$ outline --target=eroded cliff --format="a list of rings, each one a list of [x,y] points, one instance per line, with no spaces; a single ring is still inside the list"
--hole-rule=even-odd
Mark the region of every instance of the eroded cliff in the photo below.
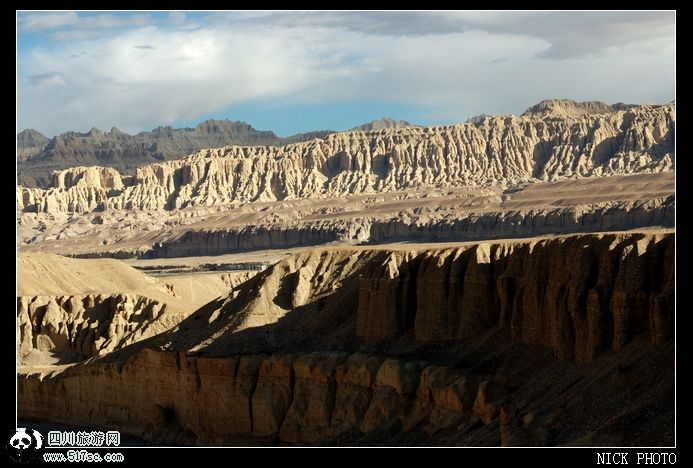
[[[673,168],[675,108],[673,104],[660,106],[642,106],[613,113],[555,117],[487,117],[475,124],[423,128],[411,127],[401,129],[333,134],[321,139],[283,146],[229,147],[202,151],[183,160],[139,167],[130,187],[102,187],[91,183],[59,184],[47,190],[17,187],[17,206],[20,211],[59,212],[83,212],[98,209],[177,209],[189,206],[203,206],[307,198],[342,197],[348,195],[426,188],[478,186],[532,180],[544,180],[667,171]],[[77,168],[66,172],[105,171],[99,168]],[[58,173],[56,182],[76,178]]]
[[[50,362],[72,362],[106,353],[165,331],[178,323],[200,306],[220,296],[226,297],[236,284],[251,277],[249,273],[186,276],[181,275],[171,279],[150,277],[116,260],[76,260],[49,254],[20,254],[17,299],[17,328],[18,360],[23,363],[40,364]]]
[[[674,236],[670,233],[632,234],[580,235],[541,240],[428,247],[321,249],[289,257],[237,287],[229,297],[209,303],[169,331],[98,359],[51,373],[24,371],[19,378],[19,417],[112,427],[160,441],[206,444],[229,443],[416,443],[478,445],[633,444],[670,443],[673,439]],[[643,430],[627,429],[634,418]]]
[[[408,241],[427,242],[481,240],[526,237],[561,233],[614,231],[656,226],[673,228],[675,215],[674,172],[579,179],[547,183],[529,183],[508,187],[495,186],[396,192],[340,198],[290,200],[247,204],[233,208],[220,206],[194,207],[164,212],[155,210],[110,211],[83,213],[25,213],[20,217],[19,234],[24,250],[53,252],[80,257],[152,258],[225,254],[251,250],[283,248],[331,243],[356,244]]]
[[[129,344],[165,331],[183,320],[188,314],[167,312],[167,304],[142,296],[131,294],[90,294],[88,295],[56,296],[23,296],[17,298],[17,339],[19,346],[19,358],[23,361],[34,361],[36,357],[30,356],[33,351],[46,352],[62,362],[78,361],[90,357],[104,354]]]
[[[350,219],[341,218],[315,221],[283,221],[238,227],[190,230],[178,236],[157,243],[150,248],[133,254],[144,258],[181,257],[203,255],[218,255],[237,251],[271,249],[328,244],[333,242],[357,244],[362,243],[381,244],[404,241],[431,242],[470,241],[484,239],[502,239],[523,238],[554,234],[627,230],[653,226],[673,227],[675,220],[674,196],[651,200],[589,204],[570,207],[541,208],[518,210],[462,213],[407,217],[397,216],[380,218],[363,213]],[[86,257],[105,255],[85,252],[77,255]]]

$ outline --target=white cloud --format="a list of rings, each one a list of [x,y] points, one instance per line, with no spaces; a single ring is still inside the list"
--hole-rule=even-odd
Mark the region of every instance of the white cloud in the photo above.
[[[371,35],[406,36],[436,35],[479,30],[495,34],[508,34],[521,35],[545,40],[551,44],[544,56],[552,58],[573,58],[588,55],[599,55],[608,49],[618,49],[644,41],[665,37],[673,41],[675,11],[645,12],[632,11],[610,12],[564,12],[442,11],[438,12],[307,12],[288,14],[275,13],[249,17],[231,16],[234,20],[243,22],[278,25],[284,27],[327,27],[357,31]]]
[[[101,14],[88,16],[80,15],[74,12],[46,13],[25,13],[20,14],[18,21],[20,28],[23,32],[32,32],[52,30],[61,28],[90,29],[103,29],[127,27],[138,27],[145,26],[153,22],[152,16],[148,14],[135,14],[122,16],[110,14]]]
[[[19,18],[19,23],[22,30],[29,32],[48,30],[69,26],[76,24],[78,20],[77,14],[73,12],[66,12],[64,13],[40,13],[22,14]]]
[[[107,35],[71,39],[31,49],[19,57],[19,126],[34,127],[49,135],[69,129],[85,130],[93,126],[105,129],[115,126],[132,132],[182,120],[191,120],[245,101],[257,99],[301,103],[358,100],[394,101],[427,107],[432,115],[446,116],[445,121],[462,121],[475,114],[520,112],[540,99],[551,97],[613,101],[659,101],[673,98],[674,41],[670,26],[660,19],[650,21],[647,17],[576,20],[572,17],[531,14],[515,17],[466,13],[458,15],[436,14],[429,15],[347,14],[320,13],[296,15],[248,13],[212,16],[212,20],[190,19],[183,13],[172,13],[159,24],[146,15],[89,20],[113,31]],[[37,77],[53,74],[41,83],[62,80],[59,93],[54,86],[38,86]],[[33,20],[33,28],[49,29],[49,19]],[[50,25],[55,34],[90,30],[72,27],[67,31]],[[636,30],[644,24],[651,25],[647,33]],[[600,45],[585,35],[603,37]],[[122,30],[114,26],[119,21],[130,26]],[[22,19],[24,29],[32,14]]]
[[[62,30],[55,32],[50,35],[51,39],[55,41],[81,40],[91,38],[102,36],[104,32],[93,30],[73,29],[75,30]]]

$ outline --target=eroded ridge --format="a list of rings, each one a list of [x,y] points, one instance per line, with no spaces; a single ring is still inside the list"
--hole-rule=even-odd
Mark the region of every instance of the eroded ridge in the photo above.
[[[169,331],[88,362],[51,371],[22,370],[19,377],[19,417],[114,427],[158,441],[204,444],[290,443],[295,444],[348,443],[497,445],[623,444],[644,445],[673,440],[674,235],[670,234],[627,234],[578,235],[552,239],[433,247],[322,249],[291,256],[240,285],[227,297],[210,302]]]

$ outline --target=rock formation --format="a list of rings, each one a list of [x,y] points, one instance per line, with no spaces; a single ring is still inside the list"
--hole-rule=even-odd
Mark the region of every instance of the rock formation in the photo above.
[[[233,288],[250,277],[249,273],[194,276],[178,276],[170,280],[152,278],[116,260],[73,260],[50,254],[20,254],[17,302],[17,329],[18,359],[23,362],[39,363],[45,361],[69,362],[103,354],[165,331],[180,322],[198,307],[220,296],[226,297]]]
[[[550,183],[534,183],[516,186],[398,192],[333,199],[308,199],[248,204],[233,208],[221,206],[196,207],[167,211],[114,210],[79,213],[25,213],[20,217],[19,236],[24,249],[56,252],[81,257],[151,258],[225,254],[233,252],[263,249],[276,249],[330,243],[378,243],[408,241],[429,242],[513,238],[565,233],[618,231],[651,226],[674,227],[674,173],[665,173],[579,179]]]
[[[674,234],[577,235],[547,240],[473,244],[453,247],[322,249],[291,256],[239,286],[230,297],[209,303],[169,331],[84,364],[50,372],[19,369],[19,417],[67,423],[107,425],[160,442],[246,445],[249,439],[267,443],[312,444],[316,443],[510,445],[592,444],[642,445],[673,442],[673,362]],[[639,422],[637,432],[627,423],[636,417]]]
[[[397,120],[390,118],[381,118],[355,127],[348,130],[349,131],[363,131],[367,132],[372,131],[378,131],[388,129],[404,128],[412,126],[409,122],[402,120]]]
[[[287,258],[257,276],[236,298],[210,314],[218,318],[202,330],[196,328],[174,335],[190,346],[193,339],[198,343],[190,349],[205,349],[208,354],[235,348],[263,352],[286,348],[294,339],[301,340],[312,326],[322,327],[321,319],[338,320],[336,316],[355,319],[354,336],[363,343],[379,343],[409,337],[420,343],[443,345],[478,336],[494,327],[507,327],[518,341],[553,349],[557,358],[588,361],[607,349],[617,349],[637,335],[645,332],[655,342],[663,342],[672,337],[674,238],[672,234],[610,234],[606,235],[579,235],[540,240],[473,244],[437,249],[427,245],[422,252],[411,247],[389,248],[343,248],[331,250],[312,249]],[[269,338],[265,338],[255,327],[276,324]],[[339,338],[322,333],[320,340],[337,344]],[[303,333],[294,333],[291,323],[302,323]]]
[[[135,135],[130,135],[119,130],[115,127],[108,132],[92,129],[87,133],[67,132],[50,139],[32,129],[22,131],[17,136],[18,179],[22,184],[29,186],[48,186],[51,181],[51,172],[77,165],[89,166],[94,165],[108,166],[123,171],[129,172],[142,165],[163,160],[179,159],[203,148],[218,147],[234,144],[239,145],[279,145],[320,138],[334,132],[328,131],[318,131],[282,138],[269,131],[258,131],[245,122],[222,120],[207,120],[192,128],[159,127],[149,132],[141,132]]]
[[[422,128],[415,127],[366,133],[358,132],[333,134],[321,139],[280,147],[229,147],[202,151],[183,160],[154,164],[138,168],[134,179],[119,189],[107,189],[89,184],[53,187],[47,190],[17,187],[17,206],[20,211],[57,212],[80,212],[96,210],[153,209],[173,210],[191,206],[205,206],[309,198],[343,197],[349,195],[444,187],[449,188],[515,183],[534,180],[546,181],[558,179],[672,171],[675,115],[673,104],[653,107],[645,106],[604,115],[596,114],[543,119],[527,117],[492,117],[475,124]],[[74,178],[60,173],[55,176],[58,180]],[[83,167],[66,170],[84,172]]]
[[[18,135],[23,164],[83,164],[54,172],[45,188],[17,186],[16,201],[20,250],[17,299],[18,405],[20,418],[118,429],[158,443],[213,445],[588,445],[672,445],[674,421],[675,104],[642,106],[547,99],[520,116],[480,116],[465,124],[424,128],[393,121],[377,121],[345,133],[305,135],[276,141],[240,123],[207,122],[181,132],[166,127],[132,137],[115,130],[57,136],[36,154],[46,137],[28,130]],[[43,252],[75,257],[119,257],[154,275],[199,271],[206,265],[262,270],[151,277],[116,260],[64,258]],[[220,142],[231,135],[246,135],[251,145],[201,149],[202,141]],[[197,152],[185,158],[140,165],[143,159],[167,159],[185,147]],[[138,166],[133,174],[118,170]],[[196,259],[178,257],[225,255]]]
[[[675,206],[673,128],[675,120],[674,104],[662,106],[642,106],[610,113],[552,117],[486,117],[474,124],[425,128],[414,127],[367,132],[339,133],[321,139],[279,147],[234,147],[206,150],[185,159],[141,167],[133,177],[122,175],[112,168],[80,167],[55,172],[50,190],[17,186],[20,241],[33,249],[90,257],[161,257],[223,254],[239,250],[289,247],[330,242],[371,243],[406,240],[450,241],[521,237],[560,233],[623,230],[651,226],[673,227]]]
[[[606,114],[630,109],[638,106],[621,103],[610,105],[598,101],[578,102],[566,99],[546,99],[526,110],[522,115],[527,117],[566,116],[573,116],[589,114]]]
[[[17,297],[19,359],[24,360],[33,360],[29,356],[34,350],[50,353],[62,362],[77,361],[90,357],[104,354],[129,344],[165,331],[183,320],[187,314],[169,312],[167,305],[146,297],[126,293],[122,294],[98,294],[51,296],[27,296]]]
[[[651,226],[674,227],[674,201],[672,196],[665,199],[645,202],[627,202],[591,205],[566,208],[538,209],[522,211],[473,213],[464,218],[452,217],[424,220],[402,220],[395,217],[384,220],[357,218],[346,221],[278,223],[267,226],[249,226],[236,228],[190,231],[169,241],[159,242],[150,249],[137,254],[143,258],[162,258],[204,255],[219,255],[235,251],[256,250],[318,245],[334,242],[358,243],[363,242],[376,244],[403,241],[442,242],[470,241],[484,239],[521,238],[563,233],[627,230]],[[103,255],[84,253],[76,255],[84,257]]]

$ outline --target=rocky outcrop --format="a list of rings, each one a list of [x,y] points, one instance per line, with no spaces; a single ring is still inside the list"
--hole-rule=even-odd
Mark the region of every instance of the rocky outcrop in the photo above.
[[[240,272],[153,278],[116,260],[76,260],[49,254],[20,254],[18,264],[19,269],[17,299],[17,331],[18,361],[39,366],[49,362],[73,362],[90,357],[102,355],[168,330],[200,307],[222,296],[227,297],[238,286],[249,279],[256,272]]]
[[[334,134],[321,139],[279,147],[231,147],[202,151],[183,160],[139,167],[131,186],[109,190],[90,185],[94,192],[85,193],[81,187],[42,189],[18,188],[17,201],[19,211],[61,212],[65,211],[175,209],[191,206],[206,206],[307,198],[320,198],[427,188],[480,186],[491,184],[506,184],[530,180],[547,180],[667,171],[674,168],[674,105],[645,106],[604,115],[596,114],[542,119],[530,117],[488,117],[476,124],[421,128],[415,127],[366,133],[357,132]]]
[[[562,233],[619,231],[647,227],[673,227],[675,213],[674,172],[579,179],[548,183],[530,183],[516,186],[401,192],[333,199],[308,199],[249,204],[234,208],[221,206],[193,207],[165,212],[156,210],[104,211],[77,213],[24,213],[19,220],[19,238],[25,250],[57,252],[74,257],[95,258],[169,257],[203,255],[218,255],[247,250],[275,249],[332,243],[352,244],[374,244],[404,241],[430,242],[483,240],[553,235]]]
[[[352,128],[347,131],[365,131],[363,132],[378,131],[388,129],[404,128],[412,126],[412,124],[406,121],[402,120],[398,120],[390,118],[384,118],[378,119]]]
[[[169,241],[158,243],[150,250],[139,255],[143,258],[164,258],[194,256],[218,255],[237,251],[282,248],[325,244],[336,241],[351,241],[362,242],[368,240],[368,223],[360,220],[345,220],[336,222],[328,222],[322,221],[307,223],[293,223],[286,225],[266,226],[250,226],[234,229],[218,229],[211,231],[189,231],[178,237]]]
[[[566,99],[546,99],[526,110],[522,115],[526,117],[535,117],[579,115],[592,114],[606,114],[623,110],[627,110],[638,106],[619,103],[612,105],[597,101],[579,102]]]
[[[558,368],[539,390],[549,396],[536,397],[536,375],[524,376],[482,373],[455,366],[437,365],[420,360],[354,353],[328,353],[257,355],[218,357],[189,356],[173,352],[144,349],[123,364],[98,361],[57,372],[20,372],[18,379],[19,417],[60,423],[116,427],[123,432],[140,436],[159,444],[230,445],[268,444],[297,445],[325,444],[410,445],[502,445],[506,446],[599,445],[601,440],[616,440],[622,445],[637,445],[658,440],[664,443],[673,440],[669,433],[656,433],[673,415],[668,407],[644,419],[654,426],[643,425],[636,433],[624,432],[604,408],[618,403],[628,385],[613,380],[625,362],[612,359],[601,364],[596,377],[588,377],[595,369]],[[665,365],[639,377],[640,384],[673,383],[671,368]],[[629,405],[620,413],[631,417],[651,402]],[[631,358],[628,364],[642,366],[642,362]],[[642,348],[630,353],[642,358]]]
[[[674,234],[626,233],[622,234],[578,235],[531,241],[488,242],[436,249],[396,248],[315,249],[290,256],[257,275],[216,308],[200,311],[160,339],[180,343],[181,350],[204,350],[209,353],[278,351],[284,349],[333,349],[357,340],[363,346],[387,347],[395,343],[417,345],[448,346],[478,338],[495,330],[505,330],[517,342],[549,348],[559,360],[589,362],[608,350],[617,351],[636,337],[644,336],[653,344],[665,342],[673,336],[673,288]],[[330,321],[332,334],[324,329],[324,321]]]
[[[60,190],[68,190],[74,187],[93,188],[105,191],[114,190],[122,190],[125,186],[123,180],[120,175],[115,169],[104,167],[80,167],[65,171],[58,171],[53,174],[53,186]]]
[[[436,219],[411,222],[395,219],[373,222],[370,226],[368,240],[373,243],[391,242],[399,240],[415,240],[427,242],[444,241],[469,241],[483,239],[525,238],[553,234],[564,234],[582,232],[599,232],[628,230],[651,226],[674,227],[675,221],[674,196],[638,202],[616,202],[547,209],[535,209],[511,211],[471,213],[466,217]]]
[[[165,433],[169,442],[190,442],[201,445],[222,444],[250,437],[275,439],[292,444],[313,443],[354,430],[367,434],[401,419],[411,426],[425,422],[429,433],[474,414],[484,414],[486,403],[472,407],[477,391],[477,382],[459,370],[427,366],[426,362],[410,361],[358,354],[315,353],[300,355],[251,355],[222,358],[191,357],[145,349],[122,366],[104,363],[70,369],[57,376],[33,373],[19,379],[21,418],[45,417],[46,403],[51,407],[50,421],[82,424],[91,413],[91,423],[107,418],[110,424],[152,439]],[[86,378],[91,382],[89,389],[79,383]],[[404,409],[416,403],[415,413]]]
[[[359,297],[356,315],[356,335],[365,342],[374,343],[387,341],[411,334],[416,341],[440,345],[480,336],[494,327],[507,327],[514,338],[525,343],[551,348],[557,358],[588,362],[607,349],[618,350],[636,336],[645,333],[653,343],[662,343],[673,336],[673,276],[674,236],[606,236],[578,236],[527,243],[485,244],[418,255],[391,253],[383,264],[362,274],[359,281]],[[662,335],[658,323],[666,323],[668,328]]]
[[[49,213],[54,212],[87,212],[96,210],[101,208],[108,198],[109,193],[122,191],[125,186],[123,180],[130,181],[127,177],[123,178],[117,170],[105,167],[79,167],[68,170],[53,172],[53,188],[46,191],[44,196],[36,195],[44,192],[39,189],[31,189],[17,188],[17,196],[18,210],[28,206],[30,210]]]
[[[47,352],[66,360],[78,360],[94,356],[102,355],[131,343],[160,333],[179,323],[188,314],[167,312],[167,305],[151,299],[133,294],[123,294],[111,295],[97,295],[65,296],[59,297],[45,296],[25,297],[17,297],[17,337],[19,348],[19,358],[23,359],[34,350]]]

